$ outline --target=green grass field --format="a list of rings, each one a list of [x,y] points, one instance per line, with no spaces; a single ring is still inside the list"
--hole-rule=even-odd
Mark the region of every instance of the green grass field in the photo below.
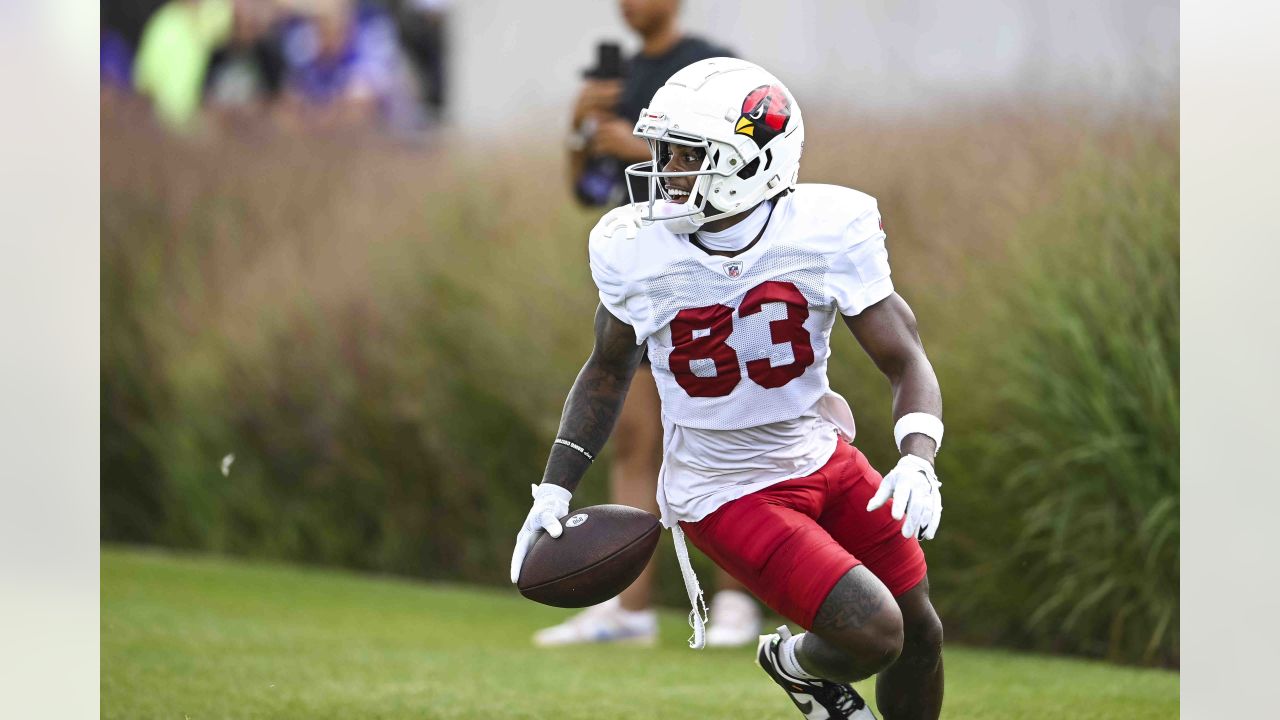
[[[665,613],[658,648],[595,647],[549,651],[532,648],[527,639],[535,629],[563,617],[564,612],[534,604],[511,592],[221,559],[114,548],[102,552],[101,698],[103,718],[346,718],[547,718],[556,720],[749,718],[785,720],[800,717],[784,696],[752,663],[750,650],[692,652],[683,645],[688,632],[680,612]],[[999,719],[1176,718],[1179,706],[1177,673],[950,646],[945,652],[948,682],[945,718]],[[859,688],[870,697],[870,682]]]

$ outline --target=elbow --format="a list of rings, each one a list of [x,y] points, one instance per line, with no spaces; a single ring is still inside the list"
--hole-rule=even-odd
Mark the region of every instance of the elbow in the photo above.
[[[916,351],[893,358],[880,367],[882,371],[894,387],[910,379],[923,378],[931,378],[935,375],[931,364],[921,348]]]
[[[584,371],[589,371],[593,376],[617,379],[629,379],[633,367],[619,358],[593,351],[586,364]]]

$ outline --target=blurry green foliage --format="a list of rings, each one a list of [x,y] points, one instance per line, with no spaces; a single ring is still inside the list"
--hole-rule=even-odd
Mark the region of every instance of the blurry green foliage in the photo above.
[[[1002,491],[1016,500],[1019,528],[1015,552],[1001,558],[1004,575],[1018,579],[1029,591],[1021,631],[1039,646],[1063,647],[1120,660],[1173,663],[1178,661],[1179,531],[1179,206],[1177,158],[1147,147],[1127,165],[1096,157],[1067,183],[1061,202],[1027,224],[1005,319],[1016,330],[999,349],[999,364],[1007,374],[999,389],[1004,416],[991,435],[992,456],[1006,472]]]
[[[589,350],[594,293],[586,266],[585,236],[596,215],[574,207],[558,178],[556,149],[478,152],[460,139],[410,151],[362,136],[242,137],[223,141],[158,139],[125,111],[104,107],[102,178],[102,527],[103,538],[490,583],[504,583],[511,544],[544,462],[566,391]],[[804,179],[853,185],[880,198],[898,289],[913,306],[943,387],[949,433],[939,462],[947,509],[938,538],[928,546],[933,595],[951,637],[1164,664],[1178,660],[1178,224],[1176,123],[1149,115],[1101,122],[1082,116],[995,108],[965,116],[824,129],[820,112],[809,113],[813,137]],[[894,462],[888,386],[846,332],[837,332],[830,377],[858,415],[859,445],[882,470]],[[661,548],[661,598],[675,607],[685,602],[667,538]],[[574,499],[578,506],[606,501],[607,450]],[[218,465],[229,452],[236,458],[225,478]],[[698,557],[698,570],[709,585],[709,564]]]

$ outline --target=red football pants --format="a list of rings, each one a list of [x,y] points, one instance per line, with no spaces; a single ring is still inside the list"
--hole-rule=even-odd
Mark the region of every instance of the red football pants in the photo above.
[[[871,513],[865,507],[883,480],[859,450],[841,440],[831,459],[818,471],[806,477],[784,481],[725,504],[697,523],[680,523],[690,541],[754,593],[764,603],[783,616],[809,630],[823,601],[840,578],[857,565],[864,564],[896,597],[911,589],[925,577],[926,561],[917,539],[901,536],[902,522],[891,519],[891,501]]]

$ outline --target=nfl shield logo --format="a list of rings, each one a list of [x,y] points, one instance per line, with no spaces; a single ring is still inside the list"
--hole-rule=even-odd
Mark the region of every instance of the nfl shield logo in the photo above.
[[[736,279],[742,274],[742,263],[739,261],[725,263],[723,266],[726,274],[730,279]]]

